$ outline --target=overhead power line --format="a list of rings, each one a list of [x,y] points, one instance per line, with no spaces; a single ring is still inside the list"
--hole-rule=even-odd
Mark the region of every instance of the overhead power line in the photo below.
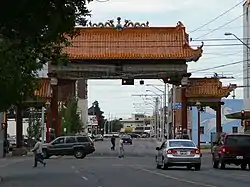
[[[204,71],[216,69],[225,67],[237,64],[245,62],[242,60],[240,61],[233,62],[231,63],[223,64],[221,65],[208,68],[198,69],[199,70],[194,70],[191,72],[189,73],[194,73]]]
[[[224,27],[230,24],[243,16],[245,13],[244,13],[239,16],[231,20],[220,26],[216,28],[211,30],[211,31],[204,34],[194,39],[196,40],[206,36]]]
[[[231,11],[242,4],[244,4],[242,3],[246,0],[242,0],[242,1],[238,3],[229,9],[219,15],[206,23],[197,28],[190,32],[190,33],[197,32],[195,31],[199,30],[204,27],[217,20],[218,19]]]

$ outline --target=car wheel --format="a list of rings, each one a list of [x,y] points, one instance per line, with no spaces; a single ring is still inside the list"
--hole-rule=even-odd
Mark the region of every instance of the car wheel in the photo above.
[[[163,167],[164,170],[167,170],[168,168],[168,164],[164,164]]]
[[[161,165],[157,164],[156,167],[157,169],[161,169]]]
[[[132,142],[129,144],[132,145]]]
[[[201,169],[201,164],[195,164],[195,170],[198,171]]]
[[[47,150],[42,150],[44,160],[45,159],[47,159],[51,156],[49,155]]]
[[[212,161],[213,163],[213,168],[218,169],[219,162],[218,162],[214,157]]]
[[[241,164],[241,168],[242,170],[246,170],[247,166],[247,164],[243,164],[245,163]]]
[[[86,156],[83,151],[82,149],[76,149],[74,152],[74,154],[75,158],[80,159],[84,158]]]
[[[226,165],[223,160],[220,159],[218,162],[218,168],[221,169],[225,169],[225,165]]]
[[[192,166],[191,165],[187,165],[187,169],[190,170],[192,169]]]

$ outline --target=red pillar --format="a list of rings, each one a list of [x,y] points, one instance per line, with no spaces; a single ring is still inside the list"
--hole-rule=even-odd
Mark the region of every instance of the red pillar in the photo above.
[[[216,131],[217,133],[221,133],[222,131],[221,116],[221,102],[219,102],[217,103],[216,112]]]
[[[197,113],[198,119],[197,117],[198,129],[198,145],[197,146],[200,151],[200,143],[201,129],[201,114],[200,109],[197,109],[198,115]]]
[[[55,130],[56,136],[60,136],[61,132],[59,122],[58,104],[58,85],[52,85],[52,95],[51,108],[52,122],[52,126]]]
[[[185,128],[187,130],[188,125],[187,124],[187,102],[186,91],[186,87],[183,87],[181,90],[182,100],[182,104],[181,108],[182,112],[182,125],[181,123],[182,127],[182,133]]]

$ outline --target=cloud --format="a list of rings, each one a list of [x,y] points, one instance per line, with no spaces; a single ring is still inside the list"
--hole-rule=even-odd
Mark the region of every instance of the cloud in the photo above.
[[[103,3],[95,2],[90,3],[89,8],[94,11],[93,12],[93,13],[100,14],[115,14],[117,15],[125,13],[129,14],[132,13],[138,13],[136,14],[145,13],[155,13],[169,11],[178,9],[178,6],[174,6],[176,5],[172,3],[167,3],[167,1],[165,0],[159,0],[155,1],[158,3],[153,3],[152,0],[111,0],[108,2]]]

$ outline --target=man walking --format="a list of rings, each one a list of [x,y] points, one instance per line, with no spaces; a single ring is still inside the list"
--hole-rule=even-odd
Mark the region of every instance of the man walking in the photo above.
[[[120,139],[119,144],[119,158],[124,158],[124,144],[122,139]]]
[[[116,139],[114,135],[111,137],[111,143],[112,145],[111,150],[115,150],[115,143]]]
[[[39,162],[45,166],[46,166],[46,164],[43,160],[42,151],[42,143],[41,143],[39,138],[36,139],[37,141],[33,149],[32,150],[33,154],[34,152],[34,166],[33,166],[34,168],[37,167],[37,163]]]

